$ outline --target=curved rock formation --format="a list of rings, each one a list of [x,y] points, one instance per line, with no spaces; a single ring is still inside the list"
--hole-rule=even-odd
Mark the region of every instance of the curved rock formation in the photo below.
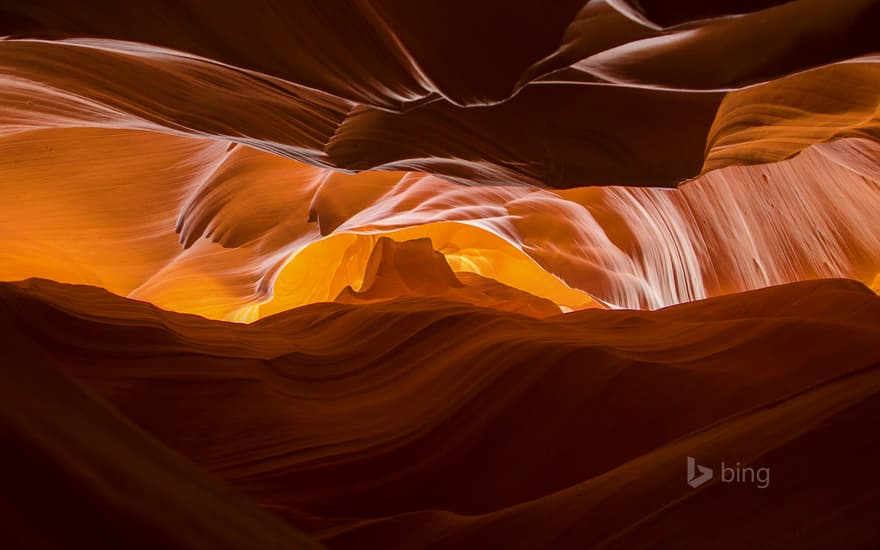
[[[4,479],[0,505],[3,515],[3,545],[14,548],[158,548],[289,548],[318,549],[322,547],[282,521],[230,491],[214,478],[134,425],[115,410],[64,374],[51,350],[29,339],[18,322],[23,318],[15,311],[21,304],[21,288],[4,285],[0,317],[2,364],[0,376],[0,438],[4,450],[0,459]],[[87,297],[84,289],[56,287],[55,291],[73,297]],[[49,301],[43,306],[58,307]]]
[[[662,7],[655,3],[559,1],[549,8],[543,2],[456,2],[425,6],[389,0],[346,2],[331,7],[325,2],[266,3],[261,7],[239,4],[208,8],[199,2],[142,6],[107,3],[88,11],[53,0],[3,6],[5,40],[0,41],[0,99],[4,130],[39,127],[80,126],[143,129],[231,140],[312,164],[354,170],[387,169],[426,171],[459,181],[499,184],[520,183],[561,187],[592,185],[674,185],[721,165],[766,163],[764,138],[745,134],[729,118],[753,117],[752,127],[774,126],[781,135],[773,160],[789,157],[811,144],[856,134],[876,139],[877,39],[874,29],[880,6],[875,0],[830,3],[823,0],[799,0],[734,17],[698,18],[766,6],[731,3],[718,10],[690,9],[688,2]],[[795,123],[781,125],[766,104],[824,129],[803,134]],[[792,88],[818,87],[830,93],[817,100]],[[198,31],[189,30],[191,13],[201,16]],[[689,22],[664,30],[652,23]]]
[[[9,155],[0,164],[0,194],[4,199],[0,277],[9,281],[37,275],[65,282],[91,284],[171,309],[219,318],[246,321],[309,303],[334,300],[346,285],[357,289],[375,238],[385,235],[399,241],[428,237],[457,273],[473,273],[552,302],[566,310],[597,307],[655,308],[705,297],[818,277],[852,277],[871,285],[880,270],[880,220],[880,168],[874,160],[879,148],[872,141],[849,139],[818,146],[789,161],[758,166],[723,168],[674,190],[609,188],[550,191],[518,186],[463,186],[418,173],[368,172],[354,175],[332,172],[242,146],[141,132],[86,129],[53,129],[13,133],[0,138]]]
[[[350,285],[343,289],[334,301],[348,304],[367,303],[402,297],[434,297],[538,317],[545,317],[560,314],[560,308],[554,303],[473,273],[454,274],[443,254],[434,250],[430,237],[398,243],[387,237],[380,237],[373,246],[365,267],[360,287],[356,290]]]
[[[541,320],[436,300],[404,300],[364,305],[318,304],[273,316],[250,325],[236,325],[167,312],[95,289],[36,280],[0,286],[0,308],[33,347],[147,431],[261,504],[337,548],[380,548],[405,538],[409,548],[508,546],[519,548],[604,544],[626,548],[659,540],[712,546],[730,531],[714,527],[731,517],[751,518],[736,540],[821,545],[821,541],[877,542],[872,504],[879,498],[876,469],[870,467],[880,451],[864,422],[877,415],[880,299],[857,282],[826,280],[776,287],[648,312],[582,311]],[[685,484],[686,456],[771,468],[769,487],[726,486],[719,478],[697,491]],[[835,499],[860,471],[860,503],[854,511],[848,498]],[[820,524],[798,526],[794,540],[784,525],[818,515],[829,518]],[[804,464],[836,473],[832,476],[817,475]]]
[[[297,528],[334,548],[755,547],[876,547],[880,449],[867,429],[879,414],[880,235],[880,0],[515,0],[255,0],[251,2],[0,0],[0,420],[3,527],[13,546],[166,547],[316,547]],[[773,472],[769,484],[685,478],[685,464],[717,469],[722,461]]]

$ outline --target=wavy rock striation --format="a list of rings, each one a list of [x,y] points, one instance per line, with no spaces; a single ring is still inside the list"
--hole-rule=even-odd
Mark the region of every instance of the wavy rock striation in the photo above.
[[[0,282],[0,426],[4,532],[14,546],[221,548],[318,547],[296,528],[335,548],[407,548],[878,547],[879,447],[869,428],[880,414],[880,282],[880,0],[516,0],[318,0],[237,2],[0,0]],[[685,483],[687,456],[716,469],[723,462],[771,472],[765,487],[719,475],[695,489]]]
[[[576,187],[586,185],[672,186],[723,165],[759,163],[791,157],[809,145],[843,137],[878,138],[877,33],[880,5],[876,0],[727,3],[714,9],[692,7],[688,1],[671,4],[569,0],[554,2],[449,2],[425,5],[392,0],[345,2],[271,2],[210,6],[196,0],[177,5],[137,2],[123,6],[96,0],[89,11],[53,0],[3,3],[0,49],[0,104],[4,132],[30,128],[79,126],[142,129],[234,141],[316,165],[351,170],[393,169],[429,172],[462,182]],[[741,130],[745,128],[772,128],[775,139]]]
[[[375,548],[405,539],[411,548],[591,546],[644,547],[661,540],[682,546],[774,544],[819,547],[832,541],[866,547],[876,545],[877,461],[880,449],[865,426],[879,413],[880,299],[857,282],[834,280],[806,282],[696,302],[653,312],[587,310],[540,320],[495,310],[435,300],[410,299],[364,305],[314,304],[243,326],[167,312],[96,289],[34,280],[0,286],[0,304],[7,327],[3,337],[30,342],[7,371],[40,354],[145,430],[250,498],[336,548]],[[771,468],[769,487],[723,483],[718,477],[696,491],[685,483],[686,455],[710,464],[724,462]],[[73,422],[76,417],[56,414],[55,423]],[[729,520],[749,526],[731,532]],[[825,521],[805,524],[803,518],[820,516]],[[852,483],[859,487],[859,500],[852,501]]]
[[[568,311],[592,307],[655,308],[710,296],[819,277],[851,277],[870,285],[880,272],[880,220],[880,168],[875,161],[879,146],[865,139],[848,139],[814,147],[795,158],[778,163],[716,170],[675,190],[608,187],[551,191],[519,186],[463,186],[424,174],[393,172],[338,173],[229,143],[126,130],[50,129],[7,134],[0,142],[9,154],[0,161],[0,197],[4,198],[0,223],[0,279],[13,280],[36,276],[67,282],[96,285],[170,309],[243,322],[309,303],[334,300],[347,285],[358,289],[376,240],[385,235],[397,241],[428,238],[457,274],[471,273],[552,302]]]

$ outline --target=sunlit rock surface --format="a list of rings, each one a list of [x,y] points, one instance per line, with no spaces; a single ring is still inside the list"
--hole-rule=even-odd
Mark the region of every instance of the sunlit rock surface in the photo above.
[[[13,547],[265,548],[270,547],[409,548],[879,547],[876,425],[880,257],[880,0],[464,0],[126,1],[0,0],[0,436],[4,443],[3,528]],[[716,481],[692,492],[682,478],[684,457],[772,464],[773,486],[760,496]]]
[[[0,161],[0,193],[4,198],[0,278],[14,280],[35,276],[94,285],[174,310],[243,321],[314,302],[333,301],[347,285],[358,290],[375,240],[383,235],[397,241],[428,239],[456,273],[473,273],[552,302],[567,311],[587,307],[654,308],[715,295],[819,277],[850,277],[871,284],[880,270],[880,169],[875,142],[853,139],[815,146],[790,160],[765,165],[721,168],[672,190],[612,187],[551,190],[519,186],[464,186],[425,174],[392,172],[337,173],[243,146],[214,141],[127,130],[47,129],[7,134],[0,141],[10,154]]]

